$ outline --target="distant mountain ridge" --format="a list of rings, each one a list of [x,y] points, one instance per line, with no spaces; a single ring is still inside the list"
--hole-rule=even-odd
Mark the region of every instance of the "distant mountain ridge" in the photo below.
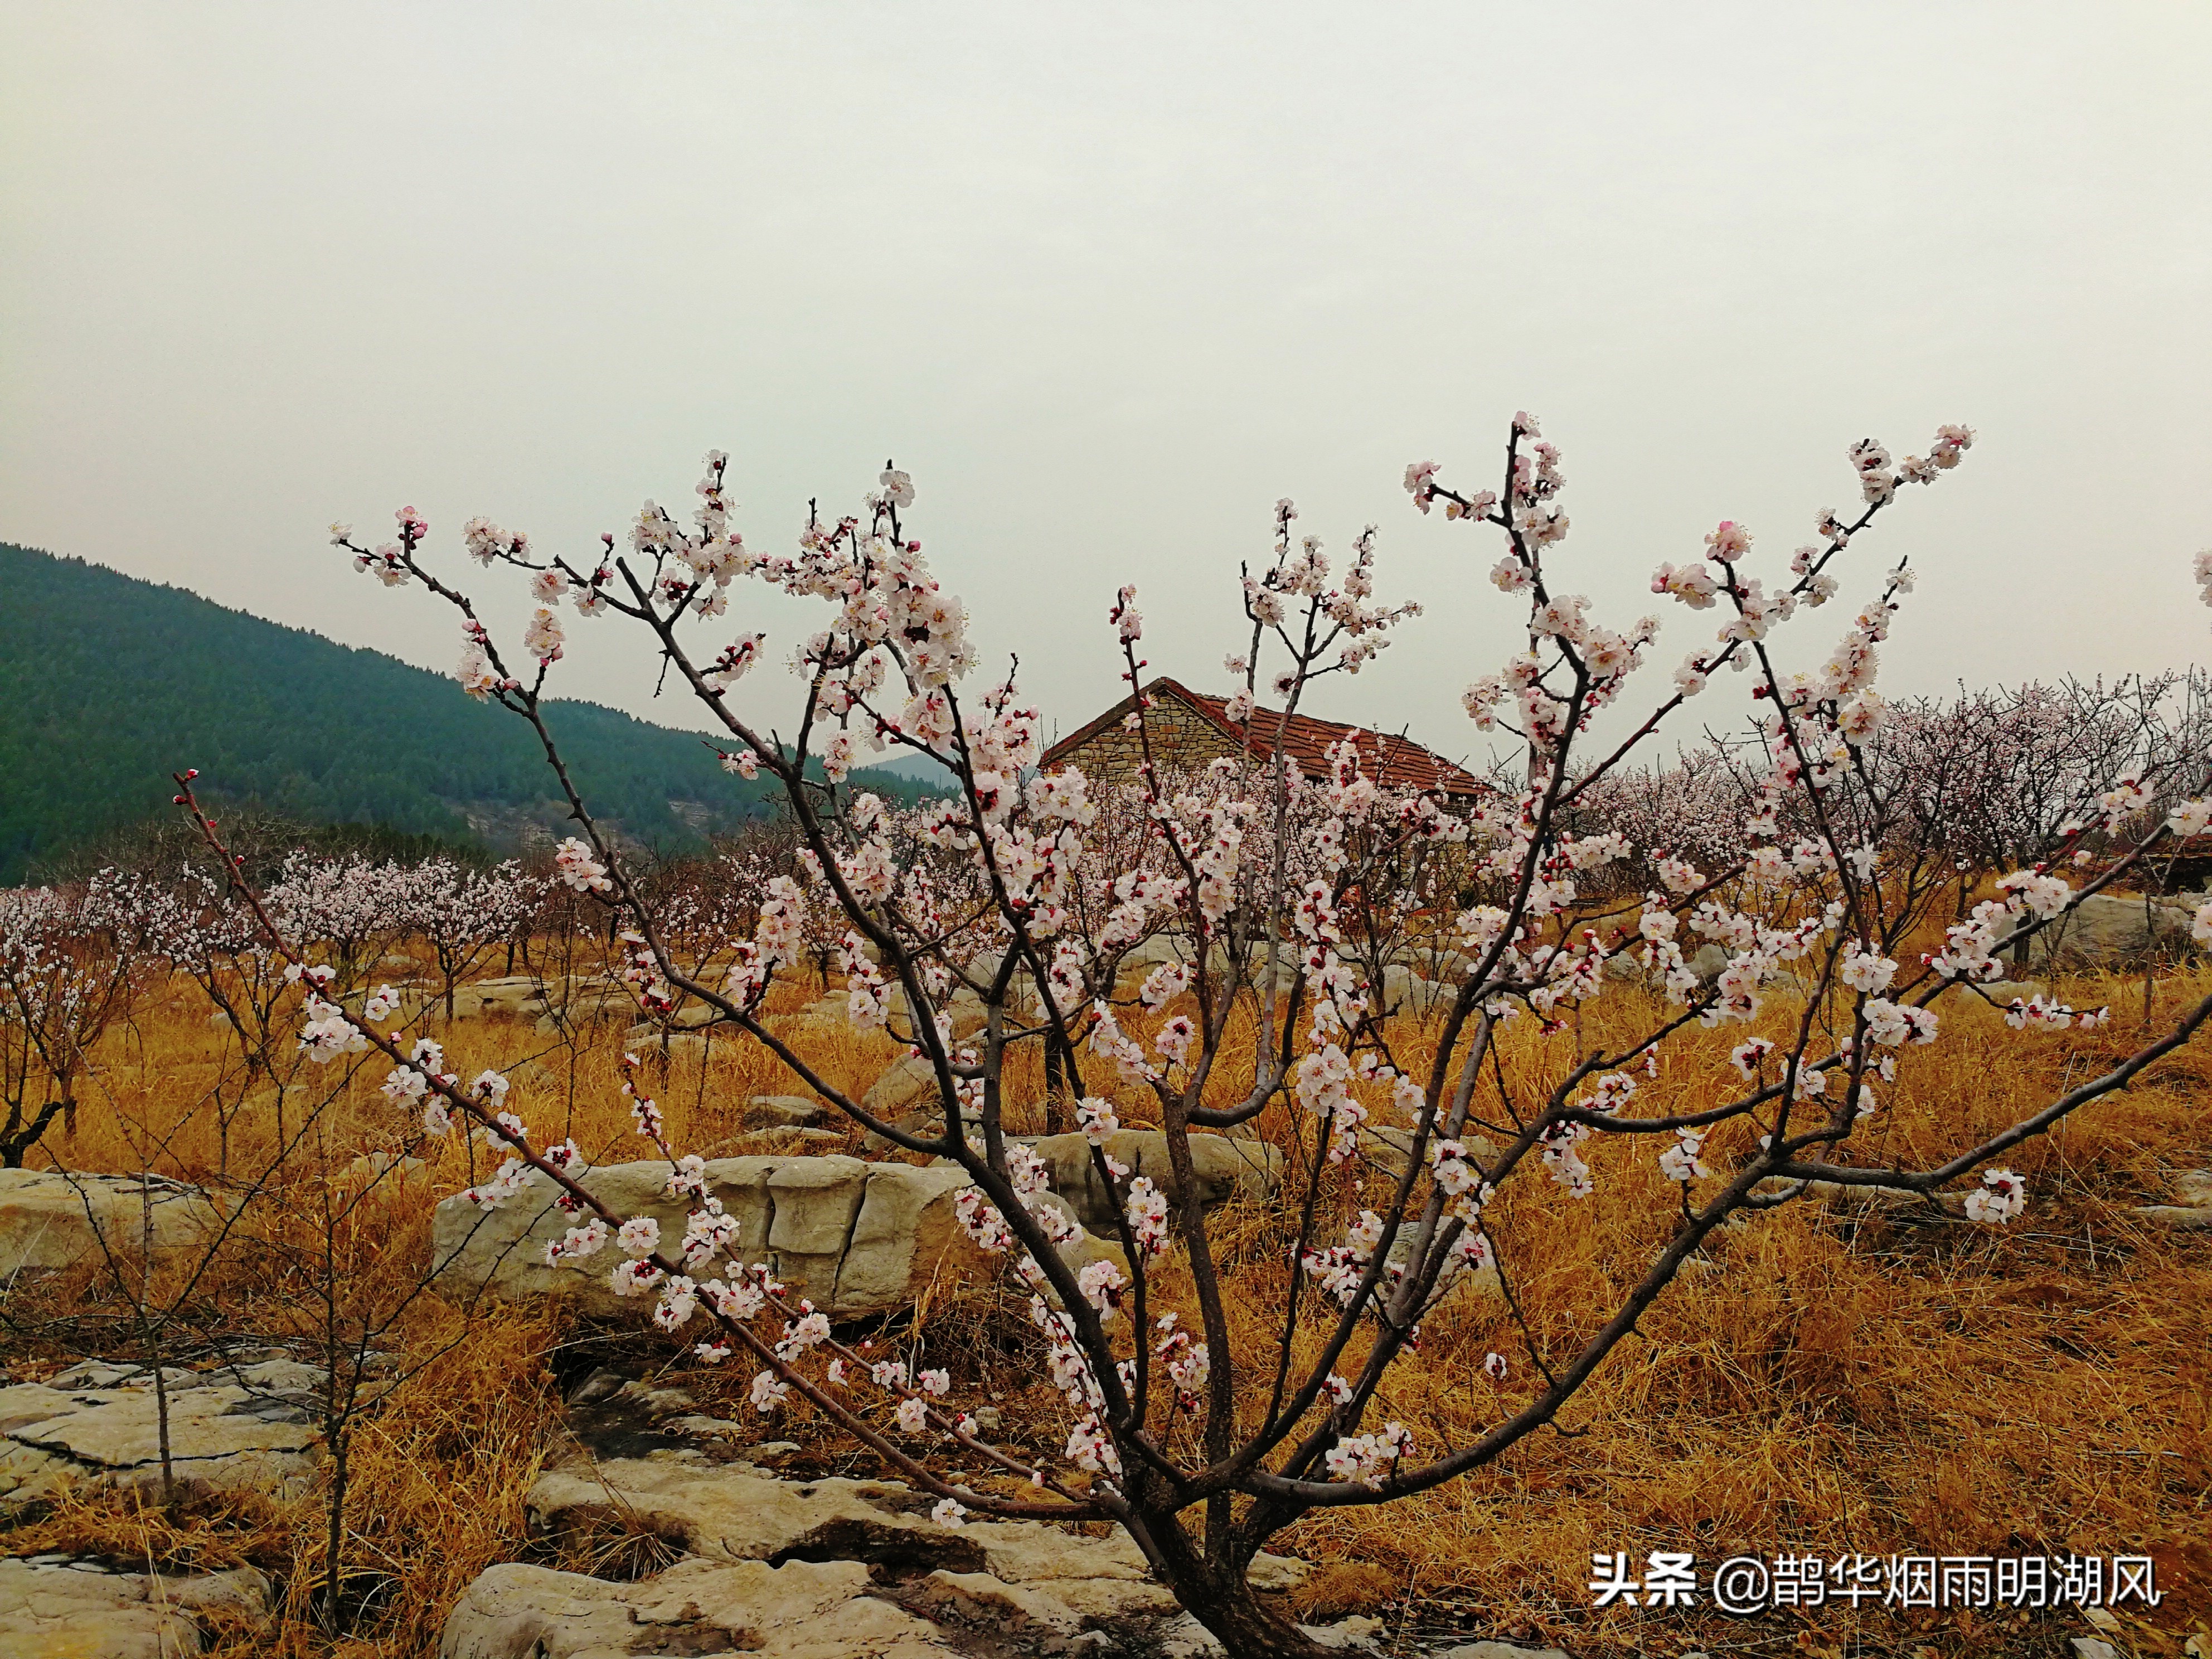
[[[941,760],[900,750],[892,758],[872,761],[854,768],[850,775],[852,781],[865,787],[877,790],[902,785],[923,793],[942,794],[957,793],[950,769]]]
[[[472,700],[449,678],[74,558],[0,542],[0,885],[21,882],[33,867],[170,810],[172,772],[196,766],[210,799],[250,802],[309,822],[372,823],[507,849],[558,827],[566,813],[533,732],[513,714]],[[699,736],[649,724],[599,704],[549,702],[547,717],[584,799],[630,840],[673,851],[696,849],[710,835],[768,811],[772,784],[727,775]]]

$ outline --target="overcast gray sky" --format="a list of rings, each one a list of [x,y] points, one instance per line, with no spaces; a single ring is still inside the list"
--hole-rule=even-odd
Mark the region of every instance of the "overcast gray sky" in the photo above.
[[[458,638],[436,602],[357,578],[322,542],[333,517],[382,537],[411,501],[456,569],[459,522],[479,512],[580,556],[649,496],[688,509],[702,451],[726,448],[749,542],[786,548],[811,495],[849,508],[889,455],[916,476],[915,527],[991,653],[1021,652],[1025,690],[1070,729],[1113,694],[1112,589],[1139,583],[1154,667],[1213,687],[1236,614],[1237,562],[1263,556],[1278,495],[1337,550],[1368,520],[1381,525],[1381,592],[1429,605],[1382,660],[1316,707],[1467,750],[1456,692],[1511,648],[1516,611],[1485,582],[1496,533],[1418,518],[1399,483],[1407,461],[1432,457],[1470,486],[1492,483],[1505,421],[1525,406],[1563,448],[1573,532],[1554,561],[1616,626],[1656,605],[1644,584],[1723,516],[1747,522],[1777,570],[1823,506],[1852,502],[1845,444],[1869,434],[1916,453],[1944,420],[1978,428],[1968,465],[1905,499],[1850,573],[1849,599],[1906,550],[1924,573],[1889,655],[1888,690],[2178,665],[2207,655],[2188,556],[2212,540],[2212,9],[2199,3],[1989,4],[922,5],[9,4],[0,25],[0,532],[447,671]],[[690,711],[650,703],[651,665],[613,619],[574,625],[562,689],[690,725]],[[769,628],[779,655],[812,617],[743,598],[728,621]],[[1656,683],[1712,623],[1675,607],[1649,678]],[[1798,626],[1794,661],[1818,661],[1846,617],[1832,609]],[[789,707],[781,677],[746,682],[751,712]],[[489,610],[511,638],[524,606],[513,591]]]

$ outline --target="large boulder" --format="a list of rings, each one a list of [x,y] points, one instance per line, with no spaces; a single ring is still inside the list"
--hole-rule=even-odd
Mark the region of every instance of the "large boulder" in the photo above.
[[[1379,1174],[1394,1182],[1401,1180],[1411,1158],[1417,1137],[1413,1128],[1379,1122],[1362,1126],[1356,1135],[1358,1149]],[[1477,1164],[1488,1168],[1499,1156],[1497,1147],[1484,1134],[1464,1132],[1458,1139]],[[1432,1134],[1424,1146],[1432,1146],[1438,1136]]]
[[[1425,977],[1408,967],[1391,963],[1385,966],[1382,1003],[1384,1012],[1416,1018],[1425,1018],[1431,1012],[1449,1006],[1457,996],[1457,988]]]
[[[848,994],[838,991],[805,1006],[786,1021],[785,1038],[801,1046],[852,1034]]]
[[[709,1003],[694,1000],[685,1002],[666,1017],[665,1023],[686,1030],[698,1030],[709,1025],[731,1023],[723,1011]]]
[[[934,1066],[927,1056],[907,1056],[890,1065],[868,1090],[860,1103],[865,1110],[882,1121],[896,1121],[920,1110],[933,1110],[941,1102]]]
[[[108,1571],[100,1563],[46,1556],[0,1560],[0,1659],[176,1659],[201,1652],[218,1627],[252,1629],[265,1625],[272,1597],[268,1578],[251,1566],[205,1575],[167,1577]]]
[[[1036,990],[1036,981],[1025,966],[1017,966],[1006,989],[1006,1007],[1010,1017],[1034,1018],[1041,1012],[1042,1004]],[[964,990],[981,1006],[981,995],[973,987],[988,987],[994,982],[1004,962],[999,952],[986,951],[978,953],[963,969],[964,982],[956,989],[952,1000],[961,1001],[960,991]]]
[[[15,1509],[74,1485],[159,1488],[160,1421],[150,1376],[125,1368],[87,1365],[63,1374],[49,1384],[21,1383],[0,1389],[0,1511]],[[198,1489],[295,1496],[305,1489],[317,1455],[320,1370],[278,1358],[209,1373],[165,1373],[172,1472],[177,1480]]]
[[[1133,945],[1120,957],[1115,965],[1114,994],[1121,999],[1136,998],[1146,981],[1158,967],[1188,961],[1187,954],[1178,941],[1157,934]]]
[[[224,1215],[202,1190],[156,1176],[145,1178],[14,1169],[0,1170],[0,1282],[8,1282],[21,1271],[60,1268],[108,1251],[119,1258],[142,1255],[149,1239],[155,1255],[203,1248],[214,1240]]]
[[[580,975],[568,977],[517,975],[477,980],[455,988],[453,1013],[455,1019],[472,1019],[490,1016],[553,1021],[556,1015],[571,1024],[596,1019],[636,1017],[637,1003],[626,987],[604,975]],[[442,999],[434,989],[428,994],[442,1012]]]
[[[738,1028],[711,1004],[691,1000],[666,1015],[646,1019],[634,1019],[638,1012],[634,1005],[625,1011],[635,1021],[623,1032],[623,1047],[641,1053],[648,1047],[667,1046],[672,1052],[698,1052],[717,1034],[726,1041],[738,1035]]]
[[[831,1109],[819,1101],[803,1097],[773,1095],[755,1095],[748,1102],[749,1115],[770,1125],[804,1127],[819,1127],[830,1118]]]
[[[836,1154],[847,1151],[848,1136],[841,1131],[779,1124],[730,1136],[701,1149],[701,1155],[709,1159],[750,1156],[778,1156]]]
[[[1237,1196],[1264,1198],[1273,1194],[1279,1183],[1284,1160],[1281,1150],[1258,1140],[1200,1133],[1189,1137],[1190,1157],[1202,1204],[1209,1209]],[[1080,1133],[1024,1139],[1047,1164],[1052,1190],[1067,1201],[1086,1229],[1111,1234],[1116,1223],[1111,1195],[1097,1176],[1088,1141]],[[1164,1133],[1151,1130],[1121,1130],[1108,1137],[1103,1149],[1121,1164],[1151,1179],[1179,1204]]]
[[[2010,962],[2025,956],[2026,965],[2043,969],[2055,963],[2093,969],[2124,968],[2185,955],[2191,950],[2192,909],[2167,901],[2100,892],[2081,900],[2068,914],[2036,933],[2015,942],[2016,927],[2000,940],[1996,953]]]
[[[1709,942],[1687,953],[1685,964],[1701,986],[1711,988],[1728,969],[1730,958],[1726,948],[1716,943]]]
[[[948,1016],[951,1040],[956,1043],[965,1042],[984,1030],[988,1024],[988,1008],[975,992],[960,986],[937,1012]],[[891,1015],[886,1030],[898,1042],[912,1044],[915,1041],[915,1029],[904,996],[894,996],[891,1005]],[[845,1019],[842,998],[839,1019]]]
[[[708,1189],[739,1224],[738,1251],[747,1262],[764,1262],[791,1290],[836,1318],[855,1318],[909,1305],[934,1279],[975,1270],[982,1259],[956,1223],[952,1197],[968,1181],[958,1169],[866,1163],[848,1156],[717,1158],[705,1166]],[[498,1209],[483,1212],[458,1194],[438,1206],[433,1224],[434,1270],[450,1291],[483,1286],[507,1299],[562,1294],[595,1315],[635,1312],[641,1304],[616,1296],[606,1277],[616,1259],[610,1251],[583,1263],[545,1264],[544,1248],[573,1224],[538,1176],[531,1187]],[[681,1237],[687,1206],[667,1194],[668,1165],[656,1161],[599,1166],[586,1173],[581,1183],[621,1217],[651,1216],[670,1238]]]
[[[526,1014],[534,1017],[546,1011],[545,985],[533,975],[524,975],[500,976],[471,981],[454,988],[453,1014],[457,1020],[496,1015],[519,1018]]]

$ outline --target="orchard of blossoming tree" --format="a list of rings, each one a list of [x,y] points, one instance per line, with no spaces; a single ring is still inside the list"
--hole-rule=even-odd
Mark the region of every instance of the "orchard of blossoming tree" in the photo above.
[[[1657,662],[1658,617],[1605,617],[1568,586],[1561,452],[1522,413],[1492,459],[1407,467],[1411,507],[1465,524],[1469,574],[1525,623],[1525,650],[1469,667],[1464,710],[1498,759],[1475,799],[1385,787],[1347,744],[1312,778],[1275,742],[1186,771],[1157,754],[1139,696],[1133,782],[1040,768],[1042,714],[977,658],[965,605],[931,574],[913,478],[887,467],[850,515],[813,515],[793,549],[749,545],[711,453],[690,515],[653,507],[581,556],[477,519],[453,539],[404,507],[389,541],[331,528],[356,571],[455,620],[461,685],[530,728],[574,831],[535,867],[246,854],[180,755],[175,801],[198,842],[78,884],[0,893],[0,1028],[9,1166],[174,1177],[208,1194],[209,1228],[174,1263],[76,1268],[113,1319],[67,1328],[85,1352],[220,1352],[221,1284],[283,1282],[302,1307],[253,1316],[316,1358],[326,1464],[287,1605],[323,1632],[400,1629],[358,1486],[409,1460],[410,1419],[486,1425],[543,1384],[464,1362],[498,1322],[593,1320],[730,1405],[729,1434],[790,1446],[924,1494],[930,1561],[976,1572],[1020,1522],[1112,1528],[1133,1565],[1231,1656],[1319,1654],[1346,1639],[1314,1619],[1384,1601],[1424,1619],[1421,1575],[1353,1594],[1389,1513],[1431,1540],[1546,1526],[1532,1490],[1574,1495],[1569,1556],[1782,1547],[1760,1436],[1847,1432],[1854,1503],[1936,1475],[1852,1463],[1876,1440],[1904,1460],[1936,1430],[1869,1395],[1854,1356],[1949,1340],[1905,1284],[2017,1274],[2075,1231],[2086,1137],[2187,1149],[2186,1114],[2137,1120],[2201,1055],[2212,899],[2191,897],[2212,817],[2212,719],[2197,676],[1909,700],[1881,689],[1881,647],[1909,617],[1914,570],[1880,555],[1883,518],[1968,459],[1973,432],[1945,424],[1920,456],[1849,445],[1850,509],[1808,511],[1812,538],[1786,555],[1723,521],[1650,576],[1690,648]],[[656,860],[611,830],[568,773],[545,708],[573,628],[620,629],[695,702],[732,773],[779,787],[779,817],[700,860]],[[1374,526],[1336,555],[1279,502],[1272,558],[1228,608],[1229,720],[1264,732],[1375,656],[1419,606],[1391,597]],[[2156,1457],[2031,1516],[2000,1489],[1942,1486],[1936,1554],[2080,1538],[2130,1556],[2186,1531]],[[799,1242],[798,1166],[812,1190],[924,1170],[948,1220],[932,1267],[854,1315],[864,1206],[832,1246]],[[164,1093],[137,1014],[191,994],[218,1056]],[[407,1590],[413,1623],[468,1653],[490,1579]],[[1650,1471],[1608,1474],[1612,1430],[1675,1444],[1701,1496],[1657,1500]],[[889,753],[927,757],[950,792],[917,806],[885,800],[859,768]],[[1133,694],[1146,683],[1142,595],[1123,586],[1099,624]],[[779,655],[799,688],[775,732],[740,716],[731,688]],[[819,604],[818,631],[778,641],[745,624],[754,584]],[[474,582],[526,584],[537,608],[514,640],[479,622]],[[514,1292],[524,1271],[614,1299],[590,1317]],[[1694,723],[1714,683],[1748,688],[1756,714],[1741,731]],[[636,1497],[623,1547],[558,1563],[641,1583]],[[2151,1247],[2106,1239],[2106,1261],[2182,1250],[2199,1222],[2183,1217]],[[1902,1308],[1878,1334],[1854,1308],[1853,1273]],[[1063,1642],[1089,1617],[1072,1602],[1023,1617]],[[161,1526],[182,1536],[164,1415]],[[1699,1350],[1763,1327],[1756,1364]],[[1828,1510],[1786,1506],[1788,1523],[1832,1544]],[[786,1117],[731,1139],[739,1100]],[[507,1241],[472,1279],[453,1264],[480,1239]],[[1327,1564],[1287,1594],[1281,1550]],[[933,1309],[969,1309],[964,1342]]]

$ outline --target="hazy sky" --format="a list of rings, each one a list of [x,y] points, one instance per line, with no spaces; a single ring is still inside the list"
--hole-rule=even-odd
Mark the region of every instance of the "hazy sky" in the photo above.
[[[1905,499],[1849,568],[1851,600],[1903,551],[1924,572],[1888,656],[1890,690],[2203,661],[2212,616],[2195,602],[2188,557],[2212,535],[2212,9],[2198,3],[1747,5],[965,5],[40,4],[10,0],[0,35],[0,532],[447,671],[459,636],[435,601],[359,578],[323,541],[333,517],[382,538],[402,502],[423,509],[445,563],[503,595],[487,609],[511,642],[524,605],[459,556],[459,523],[480,513],[580,557],[649,496],[688,511],[702,451],[726,448],[749,542],[787,548],[811,496],[848,509],[890,456],[916,477],[915,528],[989,653],[1021,652],[1025,690],[1070,729],[1114,693],[1113,588],[1139,582],[1154,668],[1216,687],[1235,618],[1237,561],[1263,556],[1278,495],[1339,551],[1365,521],[1381,525],[1381,592],[1430,607],[1376,665],[1317,695],[1316,712],[1398,726],[1455,753],[1472,744],[1456,692],[1512,648],[1516,611],[1486,583],[1497,533],[1418,517],[1400,487],[1406,462],[1433,457],[1470,488],[1493,483],[1505,421],[1525,406],[1563,448],[1573,532],[1553,562],[1616,626],[1656,605],[1644,582],[1728,516],[1759,537],[1754,569],[1779,570],[1821,506],[1852,504],[1845,445],[1869,434],[1916,453],[1944,420],[1978,428],[1968,465]],[[651,663],[616,619],[574,624],[561,688],[687,725],[690,710],[650,702]],[[770,628],[778,658],[813,617],[740,591],[728,623]],[[1816,664],[1847,617],[1833,608],[1796,625],[1785,661]],[[1671,606],[1653,683],[1714,624]],[[745,683],[750,713],[790,707],[781,674]],[[158,696],[161,664],[117,665]]]

